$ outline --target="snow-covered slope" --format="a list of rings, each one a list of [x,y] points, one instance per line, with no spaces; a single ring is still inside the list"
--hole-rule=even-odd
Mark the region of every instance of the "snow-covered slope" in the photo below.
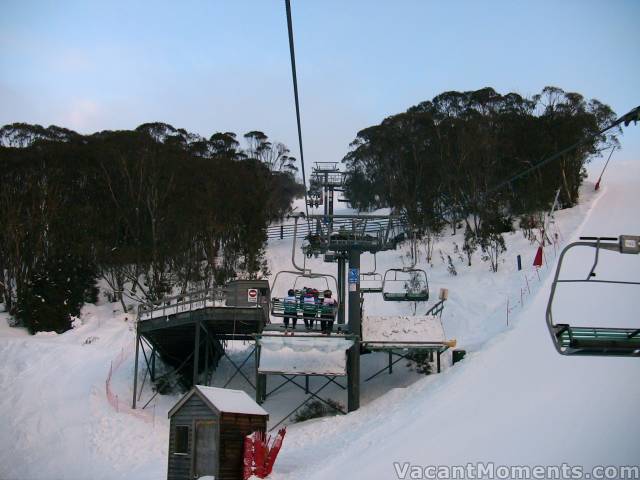
[[[121,356],[129,361],[119,369],[114,368],[112,389],[123,397],[119,402],[125,408],[130,402],[130,355],[132,344],[132,317],[112,312],[110,304],[99,307],[84,308],[84,324],[62,335],[40,333],[33,337],[18,334],[19,330],[7,326],[3,317],[0,332],[0,415],[3,424],[0,430],[0,478],[17,480],[37,478],[73,479],[102,478],[153,478],[167,466],[157,465],[162,451],[166,451],[168,428],[166,413],[176,398],[160,398],[154,420],[152,411],[148,420],[117,412],[106,399],[105,384],[111,363]]]
[[[403,367],[363,385],[362,409],[352,414],[291,425],[273,475],[274,479],[396,478],[392,462],[456,464],[472,461],[493,461],[506,464],[602,463],[611,464],[638,463],[640,424],[635,409],[640,396],[638,359],[570,358],[559,356],[554,350],[543,318],[552,267],[544,266],[539,277],[529,268],[536,248],[516,232],[506,238],[510,248],[496,275],[477,256],[472,267],[465,267],[453,251],[453,241],[461,245],[460,236],[441,238],[436,248],[432,267],[422,257],[419,266],[428,270],[432,293],[445,286],[451,293],[442,319],[447,338],[457,338],[460,346],[471,352],[464,361],[440,375],[424,377]],[[0,414],[0,478],[129,479],[158,479],[165,478],[168,428],[166,414],[179,395],[156,396],[143,414],[130,412],[134,338],[131,315],[123,314],[116,305],[87,306],[77,327],[62,335],[29,335],[6,326],[6,315],[0,313]],[[640,163],[611,165],[601,191],[594,195],[592,184],[585,186],[579,207],[558,213],[556,226],[561,240],[567,241],[578,233],[593,235],[640,234],[640,215],[636,214],[640,188]],[[265,403],[273,425],[303,399],[302,393],[285,387]],[[383,302],[378,295],[368,296],[365,311],[371,315],[412,315],[412,306]],[[272,273],[290,267],[290,241],[274,241],[267,250]],[[402,264],[404,252],[390,252],[378,256],[378,271]],[[363,356],[363,377],[384,366],[385,356]],[[451,277],[438,252],[452,257],[459,274]],[[307,265],[318,271],[333,272],[335,266],[312,259]],[[638,263],[618,264],[620,274],[632,275],[638,272]],[[231,372],[224,361],[216,375],[218,387]],[[241,359],[248,346],[240,344],[231,346],[236,359]],[[523,254],[524,273],[516,270],[515,255]],[[335,387],[324,391],[343,402],[343,393]],[[147,381],[141,397],[148,400],[152,394]],[[630,296],[622,301],[628,310],[636,299]],[[363,271],[372,264],[371,258],[363,257]],[[556,252],[549,246],[547,258],[552,262]],[[112,368],[108,397],[105,383]],[[245,388],[241,379],[230,386]],[[417,313],[422,314],[427,307],[419,305]]]

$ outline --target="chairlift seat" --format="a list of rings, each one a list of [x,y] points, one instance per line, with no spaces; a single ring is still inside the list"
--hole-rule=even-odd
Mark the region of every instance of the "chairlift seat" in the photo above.
[[[559,324],[555,326],[555,333],[557,341],[563,351],[571,355],[595,355],[640,356],[640,329],[615,328],[593,327],[575,327],[565,324]]]
[[[320,305],[316,304],[304,304],[296,303],[295,310],[288,305],[287,305],[283,298],[271,298],[271,315],[278,317],[292,317],[294,316],[300,318],[317,319],[320,312]]]
[[[418,291],[416,292],[383,292],[383,299],[386,301],[428,301],[429,297],[428,291]]]
[[[335,316],[336,312],[336,305],[334,304],[327,304],[321,303],[319,307],[320,313],[322,315],[328,315]]]
[[[361,285],[360,292],[363,293],[382,293],[382,287],[362,287]]]

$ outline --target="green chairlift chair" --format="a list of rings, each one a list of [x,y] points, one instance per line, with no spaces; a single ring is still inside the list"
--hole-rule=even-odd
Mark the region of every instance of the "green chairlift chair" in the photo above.
[[[382,285],[382,293],[384,301],[410,301],[417,302],[428,301],[429,297],[429,291],[427,274],[424,270],[411,267],[407,268],[402,268],[390,269],[385,272]],[[397,286],[401,284],[401,288],[393,288]]]
[[[555,323],[551,313],[557,285],[561,283],[596,283],[640,285],[640,282],[605,280],[594,279],[596,267],[598,263],[600,248],[624,254],[640,254],[640,236],[622,235],[618,238],[606,237],[581,237],[580,241],[572,243],[563,249],[559,258],[547,306],[546,315],[547,324],[556,350],[563,355],[620,356],[635,356],[640,357],[640,328],[629,328],[593,327],[572,326],[567,323]],[[585,246],[595,248],[594,262],[586,278],[578,279],[558,279],[567,250],[578,246]]]
[[[278,284],[278,281],[281,275],[294,275],[295,279],[288,288],[295,290],[297,296],[300,292],[300,287],[304,287],[298,283],[305,279],[323,279],[326,286],[325,290],[331,290],[329,280],[331,279],[334,285],[334,292],[337,292],[337,280],[332,275],[297,271],[283,271],[277,273],[272,284],[271,292],[273,292]],[[271,297],[271,315],[275,317],[291,317],[293,313],[287,310],[291,307],[286,306],[283,298]],[[297,311],[298,318],[316,319],[319,312],[317,306],[306,304],[299,304]]]

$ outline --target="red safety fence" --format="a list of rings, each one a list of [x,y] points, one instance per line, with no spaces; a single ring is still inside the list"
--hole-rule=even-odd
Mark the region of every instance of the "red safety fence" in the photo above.
[[[260,478],[265,478],[272,472],[275,461],[282,445],[283,440],[286,433],[286,428],[280,429],[275,437],[268,436],[263,432],[255,432],[245,437],[244,442],[244,459],[243,478],[246,480],[253,476]]]
[[[105,391],[107,400],[116,412],[129,414],[142,420],[148,423],[155,423],[155,403],[152,410],[143,410],[130,408],[128,401],[120,399],[119,395],[113,392],[111,383],[113,375],[120,368],[127,358],[130,352],[125,351],[123,347],[121,351],[115,359],[111,361],[109,372],[105,382]]]
[[[531,270],[522,272],[522,280],[517,293],[508,295],[506,302],[506,323],[509,325],[511,313],[518,309],[523,308],[525,299],[532,294],[532,288],[537,284],[541,284],[544,278],[541,274],[549,270],[549,255],[553,255],[553,261],[557,256],[561,246],[561,239],[560,232],[556,231],[551,240],[551,243],[544,246],[538,246],[536,252],[535,258]]]

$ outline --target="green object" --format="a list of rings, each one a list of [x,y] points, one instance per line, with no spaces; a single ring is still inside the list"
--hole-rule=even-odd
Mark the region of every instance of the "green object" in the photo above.
[[[464,350],[453,350],[452,353],[452,360],[453,364],[454,364],[462,360],[466,355],[466,351]]]
[[[307,303],[303,303],[302,310],[305,316],[306,315],[311,315],[315,316],[317,314],[318,310],[318,306],[315,304]]]
[[[428,301],[429,297],[428,291],[419,291],[417,292],[383,292],[383,297],[385,301]]]
[[[327,315],[328,314],[334,315],[335,313],[335,304],[328,304],[322,303],[320,307],[321,314]]]
[[[556,326],[556,337],[562,349],[568,350],[571,354],[586,355],[600,354],[601,355],[630,355],[632,356],[640,354],[640,330],[636,329],[611,328],[589,327],[574,327],[564,324],[560,324]]]
[[[293,302],[285,300],[284,301],[284,307],[283,309],[285,314],[297,315],[297,302]]]
[[[563,355],[625,356],[640,357],[640,330],[636,327],[600,327],[572,326],[567,323],[554,323],[553,314],[553,303],[557,287],[560,283],[585,284],[630,285],[640,285],[639,281],[607,279],[600,279],[596,272],[600,260],[599,256],[600,250],[612,251],[623,255],[640,254],[640,235],[621,235],[617,237],[580,237],[580,241],[571,243],[563,249],[559,258],[547,305],[546,316],[547,324],[556,350]],[[585,278],[559,278],[562,268],[563,261],[567,251],[575,247],[590,247],[594,249],[594,260]],[[616,317],[616,321],[626,321],[621,320]]]

